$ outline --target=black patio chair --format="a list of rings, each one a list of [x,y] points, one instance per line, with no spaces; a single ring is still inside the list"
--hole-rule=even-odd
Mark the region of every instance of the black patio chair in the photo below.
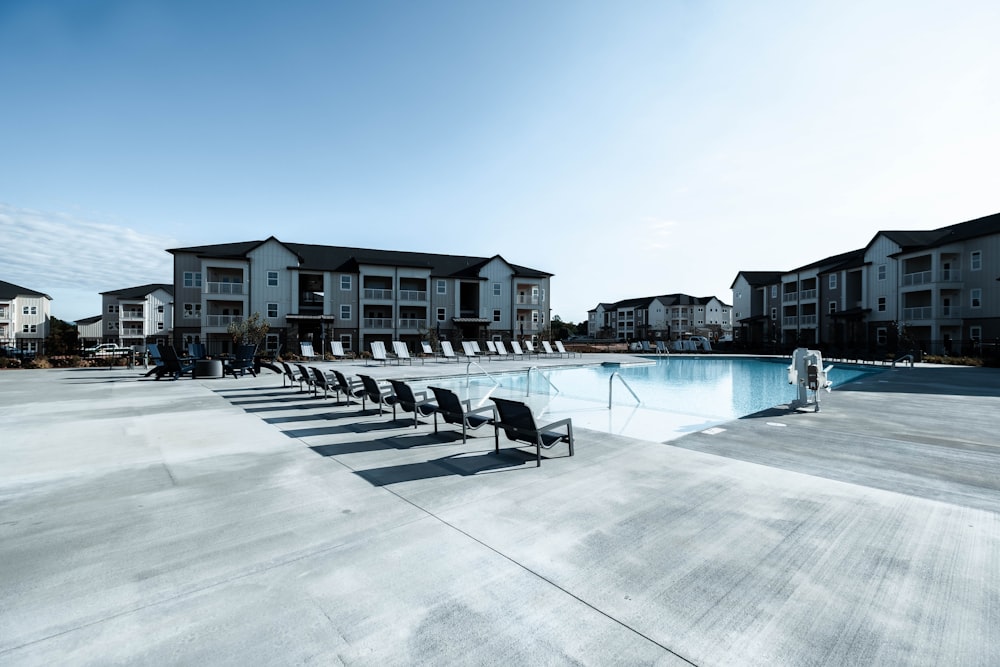
[[[393,411],[393,420],[395,417],[397,400],[391,389],[379,386],[376,380],[369,375],[357,374],[362,382],[364,389],[362,396],[362,411],[366,410],[366,400],[370,400],[374,403],[378,405],[380,416],[383,412],[383,405],[392,407]]]
[[[499,452],[499,431],[503,430],[509,440],[528,444],[534,446],[536,451],[536,466],[540,466],[542,448],[548,449],[563,441],[569,444],[569,456],[574,456],[574,446],[572,420],[567,418],[539,427],[529,406],[521,402],[499,398],[490,398],[497,406],[498,418],[494,423],[496,452]]]
[[[344,395],[348,404],[352,398],[365,398],[365,388],[363,384],[353,383],[349,381],[342,371],[334,369],[332,372],[336,381],[336,387],[338,394]]]
[[[248,370],[254,378],[256,375],[256,371],[254,367],[254,359],[256,354],[257,346],[250,344],[238,346],[234,357],[229,363],[226,368],[226,373],[233,375],[234,379],[238,375],[242,377]]]
[[[313,384],[316,389],[317,397],[318,395],[318,390],[322,388],[324,395],[324,399],[328,397],[328,392],[332,391],[338,394],[338,387],[335,380],[328,377],[323,371],[318,368],[313,366],[308,368],[312,372]]]
[[[437,408],[436,404],[429,400],[424,392],[419,399],[412,388],[403,380],[388,380],[393,389],[393,393],[395,398],[394,405],[398,405],[404,412],[412,412],[414,415],[414,428],[418,427],[418,421],[421,416],[425,417],[434,414]]]
[[[477,429],[485,425],[494,423],[496,416],[496,409],[494,405],[486,405],[473,409],[469,398],[463,401],[451,390],[433,386],[428,388],[433,392],[437,405],[434,417],[435,433],[439,432],[437,418],[439,413],[445,422],[462,426],[463,443],[467,442],[467,431]]]
[[[171,375],[175,380],[179,378],[183,375],[193,375],[194,363],[183,363],[177,354],[176,350],[170,345],[158,345],[159,352],[162,365],[155,368],[156,381],[166,375]]]

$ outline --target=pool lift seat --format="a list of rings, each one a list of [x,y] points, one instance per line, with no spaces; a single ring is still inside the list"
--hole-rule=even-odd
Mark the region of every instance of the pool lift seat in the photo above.
[[[809,406],[809,391],[813,394],[814,412],[819,412],[820,408],[819,390],[831,391],[832,383],[828,378],[828,374],[834,369],[832,365],[826,368],[823,367],[822,355],[820,351],[803,348],[798,348],[793,351],[792,362],[788,369],[788,383],[796,386],[797,392],[796,399],[792,401],[790,407],[796,409]]]

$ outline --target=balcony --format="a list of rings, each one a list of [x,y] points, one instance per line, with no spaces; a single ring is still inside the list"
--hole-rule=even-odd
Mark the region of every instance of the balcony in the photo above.
[[[788,292],[783,294],[783,302],[793,302],[798,301],[798,292]]]
[[[518,304],[523,304],[538,305],[540,302],[540,298],[537,296],[522,295],[518,295],[516,302]]]
[[[144,314],[142,310],[122,310],[120,314],[120,320],[144,320]]]
[[[813,314],[814,315],[803,315],[799,317],[799,324],[802,326],[816,326],[817,322],[817,315]]]
[[[399,300],[409,302],[426,302],[428,298],[427,291],[417,290],[399,290]]]
[[[372,300],[391,301],[393,298],[393,289],[382,289],[366,288],[362,297],[366,300]]]
[[[398,325],[400,329],[407,329],[414,330],[425,329],[427,326],[427,320],[423,318],[403,318],[398,321]]]
[[[212,314],[206,316],[205,326],[209,328],[225,328],[234,323],[243,321],[243,316],[239,315],[210,315]]]
[[[393,318],[365,318],[363,321],[364,328],[369,329],[393,329]]]
[[[933,308],[929,306],[924,307],[904,308],[903,311],[903,320],[929,320],[933,319]]]
[[[143,328],[128,327],[130,328],[122,328],[120,331],[120,337],[140,337],[144,336]]]
[[[244,293],[244,283],[238,282],[207,282],[205,285],[205,292],[210,295],[235,295],[242,296]]]
[[[808,289],[800,291],[799,296],[799,300],[815,300],[817,297],[817,289]]]
[[[797,327],[799,322],[798,316],[788,316],[782,318],[782,327]]]

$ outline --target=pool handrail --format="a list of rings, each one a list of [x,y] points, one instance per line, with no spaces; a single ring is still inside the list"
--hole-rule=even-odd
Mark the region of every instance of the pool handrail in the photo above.
[[[526,396],[531,396],[531,375],[532,371],[540,371],[539,366],[530,366],[527,372],[526,381]],[[551,381],[546,375],[540,375],[554,391],[557,394],[561,393],[559,389]]]
[[[609,378],[608,407],[610,409],[612,408],[613,386],[613,381],[616,376],[631,394],[636,401],[637,405],[641,405],[642,401],[624,378],[620,375],[618,371],[614,371]]]
[[[470,385],[470,381],[471,377],[470,373],[472,364],[481,370],[483,374],[493,382],[496,388],[501,386],[501,383],[476,361],[467,361],[466,384],[466,388],[468,389]]]

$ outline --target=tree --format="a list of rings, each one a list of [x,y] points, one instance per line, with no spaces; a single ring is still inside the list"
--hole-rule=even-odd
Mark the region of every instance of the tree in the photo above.
[[[227,331],[233,340],[234,344],[248,344],[259,345],[265,338],[270,328],[269,322],[261,317],[259,312],[254,312],[252,315],[242,320],[232,322],[227,326]]]
[[[75,325],[73,325],[54,317],[50,317],[49,322],[49,333],[45,340],[45,353],[51,356],[73,354],[77,353],[79,348],[78,331]]]

